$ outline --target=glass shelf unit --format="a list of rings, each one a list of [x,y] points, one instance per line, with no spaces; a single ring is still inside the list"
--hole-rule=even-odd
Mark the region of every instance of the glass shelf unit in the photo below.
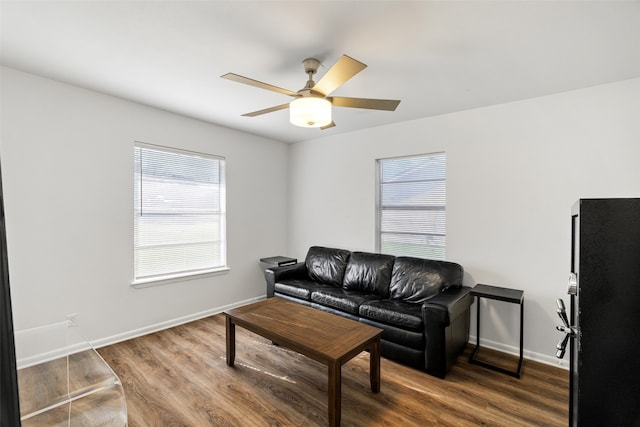
[[[127,426],[127,410],[123,387],[118,377],[104,360],[81,335],[77,326],[69,321],[57,323],[16,332],[15,337],[21,422],[23,427],[78,426]]]

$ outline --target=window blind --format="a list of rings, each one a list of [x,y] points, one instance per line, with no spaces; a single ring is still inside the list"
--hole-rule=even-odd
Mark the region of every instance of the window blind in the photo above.
[[[225,162],[223,158],[154,146],[136,144],[134,151],[134,283],[151,279],[161,279],[201,273],[226,267]]]
[[[378,160],[378,165],[377,244],[379,252],[400,256],[411,256],[432,259],[445,259],[446,253],[446,157],[445,153]]]

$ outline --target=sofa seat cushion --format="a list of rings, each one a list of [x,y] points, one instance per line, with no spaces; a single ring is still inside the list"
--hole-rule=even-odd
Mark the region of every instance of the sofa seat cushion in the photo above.
[[[356,291],[347,290],[342,288],[328,287],[327,287],[313,291],[311,295],[311,301],[318,304],[329,307],[358,316],[360,305],[368,301],[374,300],[378,298],[377,296]]]
[[[311,293],[317,290],[331,288],[336,288],[334,286],[318,283],[314,281],[305,279],[284,279],[274,284],[274,289],[275,293],[283,294],[289,296],[309,301],[311,301]]]
[[[418,304],[406,302],[399,300],[376,300],[366,302],[360,305],[359,311],[359,315],[364,318],[370,319],[385,324],[389,324],[403,329],[407,329],[417,331],[424,331],[424,326],[421,308],[423,304]]]
[[[369,319],[360,317],[359,322],[367,324],[382,329],[383,331],[381,338],[383,342],[392,343],[403,348],[410,348],[416,351],[424,352],[425,348],[425,334],[421,331],[414,331],[396,327]]]

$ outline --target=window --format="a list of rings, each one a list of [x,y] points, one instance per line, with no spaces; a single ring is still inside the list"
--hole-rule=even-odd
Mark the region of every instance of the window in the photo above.
[[[378,160],[377,235],[377,250],[383,253],[433,259],[446,259],[446,155],[442,153],[417,156]]]
[[[135,167],[134,172],[134,284],[181,277],[226,269],[225,162],[223,158],[151,145],[136,143],[134,150]]]

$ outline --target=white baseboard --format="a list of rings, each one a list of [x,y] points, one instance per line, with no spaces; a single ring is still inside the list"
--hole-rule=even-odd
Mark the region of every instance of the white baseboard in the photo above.
[[[261,296],[223,306],[213,308],[200,312],[133,330],[112,336],[91,341],[91,345],[95,348],[99,348],[148,334],[156,332],[217,314],[229,309],[266,299],[265,295]],[[524,349],[523,354],[524,358],[568,370],[569,366],[568,360],[558,359],[552,355],[544,354],[531,351]],[[517,356],[519,355],[519,348],[514,346],[508,345],[498,342],[481,338],[480,343],[481,347],[488,348]],[[475,345],[477,336],[471,335],[468,343]]]
[[[266,295],[261,296],[223,306],[213,308],[203,311],[174,319],[154,324],[108,337],[90,341],[91,345],[95,348],[103,347],[145,335],[197,320],[217,314],[230,309],[265,299]]]
[[[569,360],[559,359],[554,356],[535,352],[524,349],[523,353],[523,357],[527,359],[568,370],[569,368]],[[480,346],[492,349],[498,351],[517,356],[519,356],[519,347],[517,347],[481,338],[480,341]],[[475,346],[477,337],[470,334],[469,343]]]
[[[87,343],[79,343],[65,346],[55,349],[19,359],[16,363],[16,368],[19,370],[64,357],[83,351],[90,350],[91,346]]]

